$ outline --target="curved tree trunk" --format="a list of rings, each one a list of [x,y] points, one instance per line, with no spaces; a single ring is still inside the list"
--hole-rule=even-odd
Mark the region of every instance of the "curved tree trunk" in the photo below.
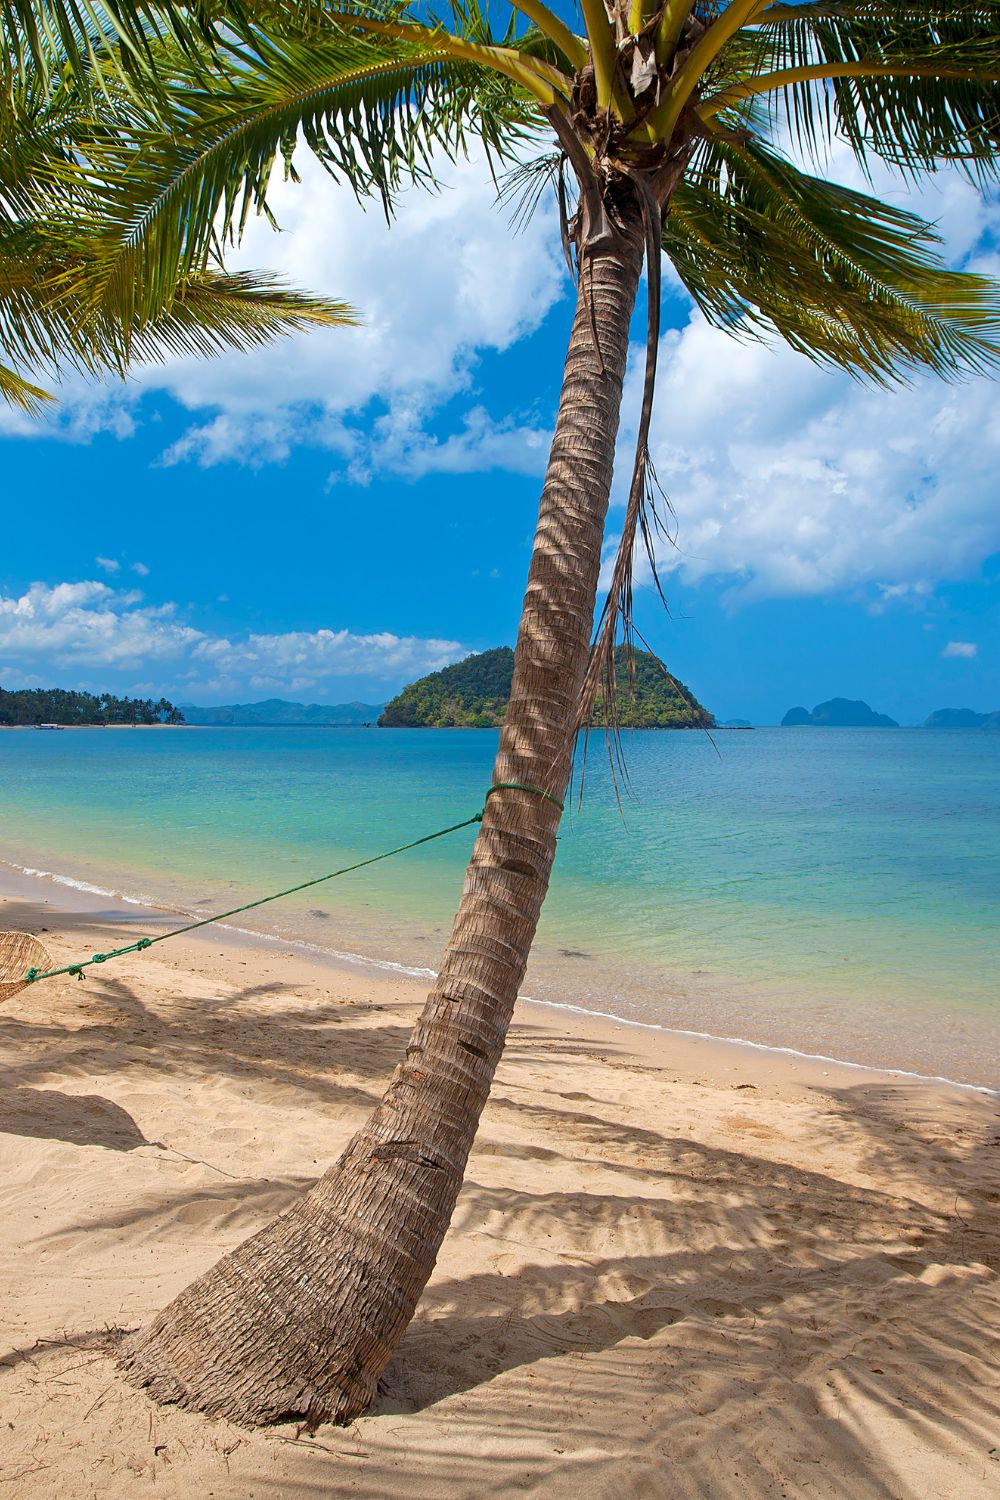
[[[121,1363],[129,1378],[159,1399],[254,1425],[288,1419],[348,1421],[366,1408],[423,1292],[451,1218],[479,1120],[498,1063],[549,880],[559,816],[556,804],[531,792],[505,789],[489,797],[441,972],[380,1105],[334,1166],[295,1206],[220,1261],[123,1347]],[[494,783],[520,781],[562,798],[569,779],[577,704],[588,658],[632,313],[641,263],[639,209],[632,207],[629,226],[608,245],[586,253],[518,637],[512,691],[494,770]]]

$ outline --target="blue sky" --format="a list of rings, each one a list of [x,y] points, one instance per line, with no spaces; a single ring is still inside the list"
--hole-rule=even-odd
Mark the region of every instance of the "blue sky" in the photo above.
[[[391,233],[374,207],[365,214],[306,159],[302,186],[276,189],[281,236],[256,223],[231,264],[275,267],[297,284],[352,301],[364,326],[303,337],[271,351],[141,371],[126,388],[67,383],[60,415],[43,426],[0,411],[0,437],[7,498],[0,576],[0,685],[58,685],[162,693],[181,701],[220,702],[278,696],[318,701],[382,700],[414,675],[514,637],[572,305],[550,207],[513,238],[482,162],[447,169],[439,196],[407,195]],[[739,344],[705,327],[677,288],[669,290],[652,454],[678,516],[678,551],[664,554],[671,618],[640,589],[639,624],[667,663],[720,716],[775,723],[789,706],[845,694],[909,723],[942,706],[1000,707],[1000,386],[982,380],[952,388],[927,378],[901,390],[875,393],[786,351]],[[913,204],[938,222],[954,263],[997,269],[997,210],[956,177],[944,178]],[[637,359],[627,387],[620,468],[626,468],[639,380]],[[608,534],[613,544],[622,495],[615,493]],[[847,160],[834,159],[833,171],[855,181]],[[886,177],[877,184],[901,201],[906,195]]]

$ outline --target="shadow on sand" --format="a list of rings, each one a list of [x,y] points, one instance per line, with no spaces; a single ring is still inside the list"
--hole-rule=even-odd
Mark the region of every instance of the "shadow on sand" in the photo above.
[[[580,1092],[528,1098],[506,1063],[451,1231],[474,1237],[482,1248],[474,1274],[433,1280],[387,1376],[375,1412],[355,1429],[372,1450],[340,1491],[343,1455],[317,1441],[308,1479],[296,1478],[296,1497],[342,1492],[382,1500],[388,1493],[505,1496],[522,1488],[548,1496],[651,1496],[680,1500],[776,1500],[784,1494],[872,1500],[870,1415],[881,1412],[900,1446],[892,1500],[925,1500],[930,1491],[902,1460],[916,1433],[927,1450],[983,1454],[1000,1441],[994,1338],[971,1296],[1000,1270],[1000,1203],[995,1172],[1000,1136],[995,1102],[970,1097],[957,1128],[954,1110],[935,1117],[932,1090],[870,1085],[823,1090],[831,1135],[884,1186],[872,1189],[743,1150],[727,1150],[622,1118],[622,1106]],[[0,1039],[10,1057],[0,1128],[125,1151],[146,1143],[129,1115],[106,1100],[31,1087],[53,1074],[118,1075],[137,1059],[163,1073],[282,1085],[312,1107],[367,1107],[402,1054],[408,1030],[397,1018],[362,1027],[352,1005],[304,1004],[278,984],[251,986],[228,998],[184,1002],[164,1018],[128,984],[103,976],[91,985],[77,1025],[61,1026],[9,1013],[0,1018]],[[292,1201],[311,1179],[295,1177],[163,1193],[76,1229],[114,1228],[126,1252],[157,1216],[196,1199],[202,1209],[198,1233],[231,1241]],[[405,1486],[407,1458],[418,1412],[429,1423],[422,1436],[441,1447],[436,1491]],[[573,1056],[588,1049],[537,1027],[513,1037],[506,1062],[532,1057],[539,1046],[572,1077]],[[570,1168],[579,1190],[526,1191],[514,1185],[526,1162],[550,1163],[561,1182]],[[254,1494],[290,1494],[271,1473],[247,1481]],[[500,1391],[503,1416],[497,1445],[483,1442]],[[757,1424],[777,1435],[769,1451],[754,1440]],[[265,992],[272,1002],[265,1017],[251,1006]],[[600,1173],[601,1188],[586,1187],[586,1172]]]

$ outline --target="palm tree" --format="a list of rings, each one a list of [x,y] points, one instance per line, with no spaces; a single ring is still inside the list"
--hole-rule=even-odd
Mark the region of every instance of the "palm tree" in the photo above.
[[[1000,5],[919,0],[580,0],[580,35],[540,0],[516,0],[505,34],[496,37],[475,0],[452,0],[442,21],[404,0],[319,0],[210,8],[103,0],[121,35],[119,78],[134,80],[150,69],[149,33],[173,36],[170,70],[157,73],[158,120],[93,157],[89,181],[109,230],[90,285],[94,306],[114,306],[127,282],[143,306],[200,258],[216,226],[260,205],[276,152],[290,160],[298,131],[334,176],[391,207],[401,182],[432,180],[435,153],[454,153],[478,136],[499,162],[519,159],[518,191],[555,181],[577,302],[517,643],[513,688],[487,803],[441,972],[381,1103],[327,1174],[292,1207],[186,1289],[121,1351],[124,1370],[157,1398],[246,1422],[348,1420],[367,1406],[434,1266],[501,1051],[547,886],[576,734],[601,688],[611,697],[615,636],[628,631],[633,547],[642,540],[655,567],[655,510],[646,447],[657,347],[661,247],[708,319],[739,334],[780,336],[810,357],[880,382],[926,367],[947,376],[995,364],[1000,307],[991,283],[946,269],[929,226],[910,214],[806,171],[782,147],[816,162],[833,136],[847,143],[863,166],[883,160],[913,180],[955,161],[983,181],[993,176],[1000,94]],[[592,650],[595,605],[632,310],[645,260],[649,282],[645,393],[622,542]],[[28,57],[45,21],[71,58],[87,58],[78,33],[90,0],[2,0]]]
[[[10,50],[0,62],[0,395],[10,404],[34,415],[54,400],[33,378],[39,370],[56,377],[69,367],[93,376],[110,372],[123,376],[133,362],[187,352],[210,354],[225,347],[246,348],[307,327],[354,322],[347,305],[285,289],[265,273],[226,274],[212,238],[175,275],[161,280],[156,299],[137,300],[134,283],[93,295],[104,261],[108,229],[101,199],[89,180],[89,169],[113,141],[117,149],[154,125],[155,111],[115,76],[96,88],[93,65],[84,60],[78,72],[67,66],[64,51],[40,47],[37,56],[29,52],[19,70],[9,66]],[[95,38],[95,60],[108,44]]]

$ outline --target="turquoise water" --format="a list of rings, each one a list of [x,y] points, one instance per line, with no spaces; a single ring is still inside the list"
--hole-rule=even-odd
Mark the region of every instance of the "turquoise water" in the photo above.
[[[585,803],[564,821],[557,866],[524,991],[542,998],[644,1020],[987,1083],[998,1081],[1000,878],[1000,734],[984,731],[883,731],[802,729],[719,733],[717,750],[702,733],[636,733],[625,741],[634,797],[618,810],[599,740],[592,742]],[[106,890],[203,914],[379,851],[475,812],[487,784],[496,738],[490,731],[210,730],[0,733],[0,857],[21,868],[49,871]],[[425,969],[436,966],[458,896],[473,829],[265,910],[243,924],[335,951]]]

